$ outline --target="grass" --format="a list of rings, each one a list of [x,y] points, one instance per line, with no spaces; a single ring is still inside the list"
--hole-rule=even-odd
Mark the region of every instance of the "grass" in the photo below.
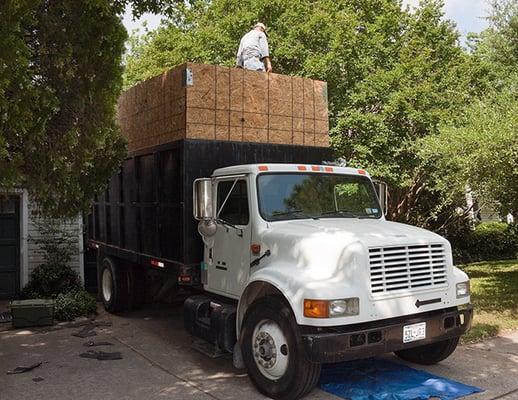
[[[494,336],[505,330],[518,329],[518,260],[507,260],[503,261],[479,262],[459,267],[469,275],[471,282],[471,300],[475,310],[475,314],[472,329],[462,338],[465,343],[478,341],[488,337]]]

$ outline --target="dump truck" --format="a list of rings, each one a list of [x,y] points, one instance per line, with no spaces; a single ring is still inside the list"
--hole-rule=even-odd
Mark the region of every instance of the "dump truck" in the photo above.
[[[455,349],[461,336],[471,325],[470,287],[467,275],[453,265],[451,246],[446,239],[428,230],[385,220],[385,196],[366,170],[337,165],[330,147],[307,143],[284,143],[218,140],[210,133],[209,138],[187,137],[136,149],[127,158],[104,192],[97,196],[89,221],[90,243],[97,251],[100,296],[106,309],[113,313],[138,305],[150,291],[156,298],[178,287],[193,291],[183,305],[185,329],[196,339],[197,348],[213,354],[232,353],[235,367],[246,368],[251,380],[260,392],[274,399],[298,399],[311,391],[317,383],[322,365],[394,352],[401,359],[422,364],[434,364],[448,357]],[[187,88],[197,74],[187,70],[181,75]]]

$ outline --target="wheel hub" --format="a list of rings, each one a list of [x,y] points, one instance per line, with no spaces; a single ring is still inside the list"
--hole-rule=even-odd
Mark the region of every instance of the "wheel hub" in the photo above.
[[[277,353],[274,339],[266,332],[260,332],[256,337],[254,343],[254,355],[256,359],[263,367],[268,368],[272,367],[276,363]]]
[[[108,302],[111,300],[112,296],[113,287],[112,286],[112,275],[110,270],[109,269],[105,269],[103,270],[102,279],[102,294],[103,296],[105,301]]]
[[[252,338],[253,352],[254,360],[260,372],[266,377],[271,380],[276,380],[283,376],[287,369],[289,356],[287,340],[281,328],[275,321],[269,320],[264,320],[257,324],[254,330]]]

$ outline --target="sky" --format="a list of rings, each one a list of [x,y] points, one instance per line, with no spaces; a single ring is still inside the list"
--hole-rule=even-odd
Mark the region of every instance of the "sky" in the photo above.
[[[480,32],[486,28],[488,24],[484,17],[487,16],[489,8],[488,0],[445,0],[445,17],[452,20],[456,23],[456,25],[464,40],[468,32]],[[147,23],[147,29],[151,30],[156,28],[159,24],[161,19],[161,15],[145,14],[138,20],[133,22],[131,12],[128,8],[123,18],[123,23],[130,34],[135,29],[139,29],[142,34],[143,31],[142,24],[145,20]],[[415,7],[419,2],[419,0],[403,0],[403,4]]]
[[[488,0],[444,0],[445,4],[444,9],[445,13],[445,17],[455,22],[459,31],[464,39],[466,37],[467,33],[474,32],[478,33],[487,28],[488,24],[487,20],[484,18],[488,15],[490,7],[489,6]],[[403,0],[403,4],[414,7],[419,4],[419,0]]]

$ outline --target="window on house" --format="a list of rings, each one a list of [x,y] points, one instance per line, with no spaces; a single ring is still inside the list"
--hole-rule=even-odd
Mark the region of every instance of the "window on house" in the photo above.
[[[15,198],[12,196],[5,196],[0,195],[0,214],[14,214],[15,212]]]

